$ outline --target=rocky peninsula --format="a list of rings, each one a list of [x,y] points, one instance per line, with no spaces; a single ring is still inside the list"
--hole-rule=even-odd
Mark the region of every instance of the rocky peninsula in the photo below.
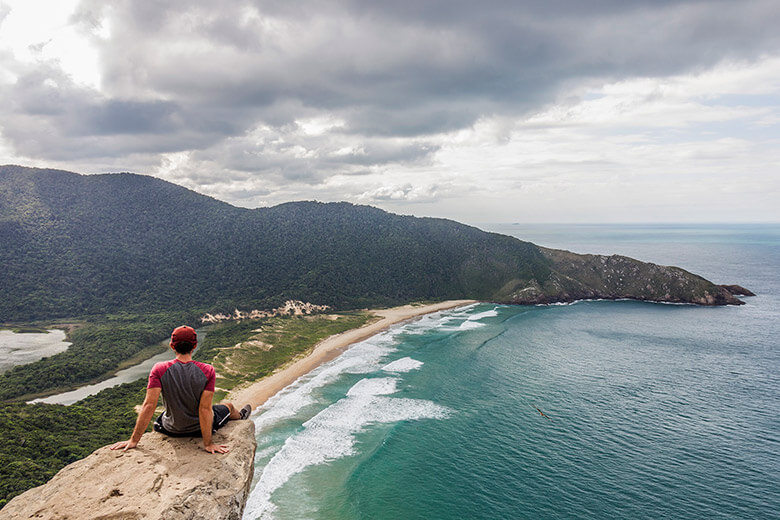
[[[550,275],[541,283],[535,279],[527,280],[516,279],[509,282],[491,298],[496,302],[512,304],[538,304],[569,303],[580,300],[593,299],[615,300],[624,299],[664,303],[691,304],[707,306],[745,304],[737,296],[755,296],[751,291],[738,285],[719,285],[678,267],[660,265],[618,255],[602,255],[578,254],[567,251],[539,247],[540,251],[550,263]]]

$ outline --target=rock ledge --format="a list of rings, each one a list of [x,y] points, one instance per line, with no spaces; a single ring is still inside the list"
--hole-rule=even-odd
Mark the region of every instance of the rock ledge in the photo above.
[[[157,433],[145,433],[137,448],[123,453],[100,448],[87,457],[64,468],[47,483],[15,497],[0,512],[0,519],[73,520],[139,520],[143,519],[190,520],[240,520],[253,477],[255,448],[254,425],[252,421],[232,421],[214,435],[214,443],[230,444],[231,452],[223,456],[204,452],[200,438],[170,438]]]

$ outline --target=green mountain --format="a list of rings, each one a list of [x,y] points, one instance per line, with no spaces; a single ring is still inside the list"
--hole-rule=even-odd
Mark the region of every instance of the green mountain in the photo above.
[[[64,171],[0,165],[0,292],[0,322],[102,314],[119,310],[148,312],[162,310],[223,310],[272,307],[287,299],[298,299],[343,309],[403,303],[413,300],[464,298],[516,303],[545,303],[583,298],[627,298],[707,304],[735,304],[740,288],[718,286],[680,269],[653,265],[622,257],[601,257],[544,249],[530,243],[447,220],[394,215],[372,207],[340,203],[297,202],[253,210],[236,207],[153,177],[125,173],[87,176]]]

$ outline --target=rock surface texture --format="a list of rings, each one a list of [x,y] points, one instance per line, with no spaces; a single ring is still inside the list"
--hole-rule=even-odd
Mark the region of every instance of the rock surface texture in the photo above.
[[[548,278],[541,283],[535,280],[514,280],[506,285],[493,299],[502,303],[519,304],[539,304],[564,303],[588,299],[605,299],[609,300],[626,299],[655,302],[692,304],[709,306],[718,305],[744,305],[737,295],[754,296],[752,292],[738,285],[717,285],[699,276],[677,267],[653,264],[618,255],[609,256],[572,253],[568,251],[540,248],[544,255],[551,263],[551,270]]]
[[[225,455],[210,454],[205,451],[199,438],[172,438],[156,433],[146,433],[137,448],[126,452],[112,451],[105,447],[95,451],[91,455],[64,468],[46,484],[28,491],[9,502],[0,512],[0,519],[73,520],[139,520],[143,519],[188,520],[240,520],[252,480],[255,448],[254,425],[252,421],[232,421],[214,435],[214,443],[230,445],[231,451]]]

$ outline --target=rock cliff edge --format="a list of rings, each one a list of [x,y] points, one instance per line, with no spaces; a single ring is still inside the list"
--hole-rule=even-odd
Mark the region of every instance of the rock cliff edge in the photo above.
[[[230,445],[231,451],[223,456],[204,452],[200,438],[170,438],[157,433],[146,433],[136,449],[125,452],[112,451],[105,447],[97,450],[87,457],[64,468],[47,483],[15,497],[0,512],[0,519],[73,520],[139,520],[143,519],[190,520],[240,520],[252,480],[256,445],[253,421],[232,421],[214,435],[214,443]]]

